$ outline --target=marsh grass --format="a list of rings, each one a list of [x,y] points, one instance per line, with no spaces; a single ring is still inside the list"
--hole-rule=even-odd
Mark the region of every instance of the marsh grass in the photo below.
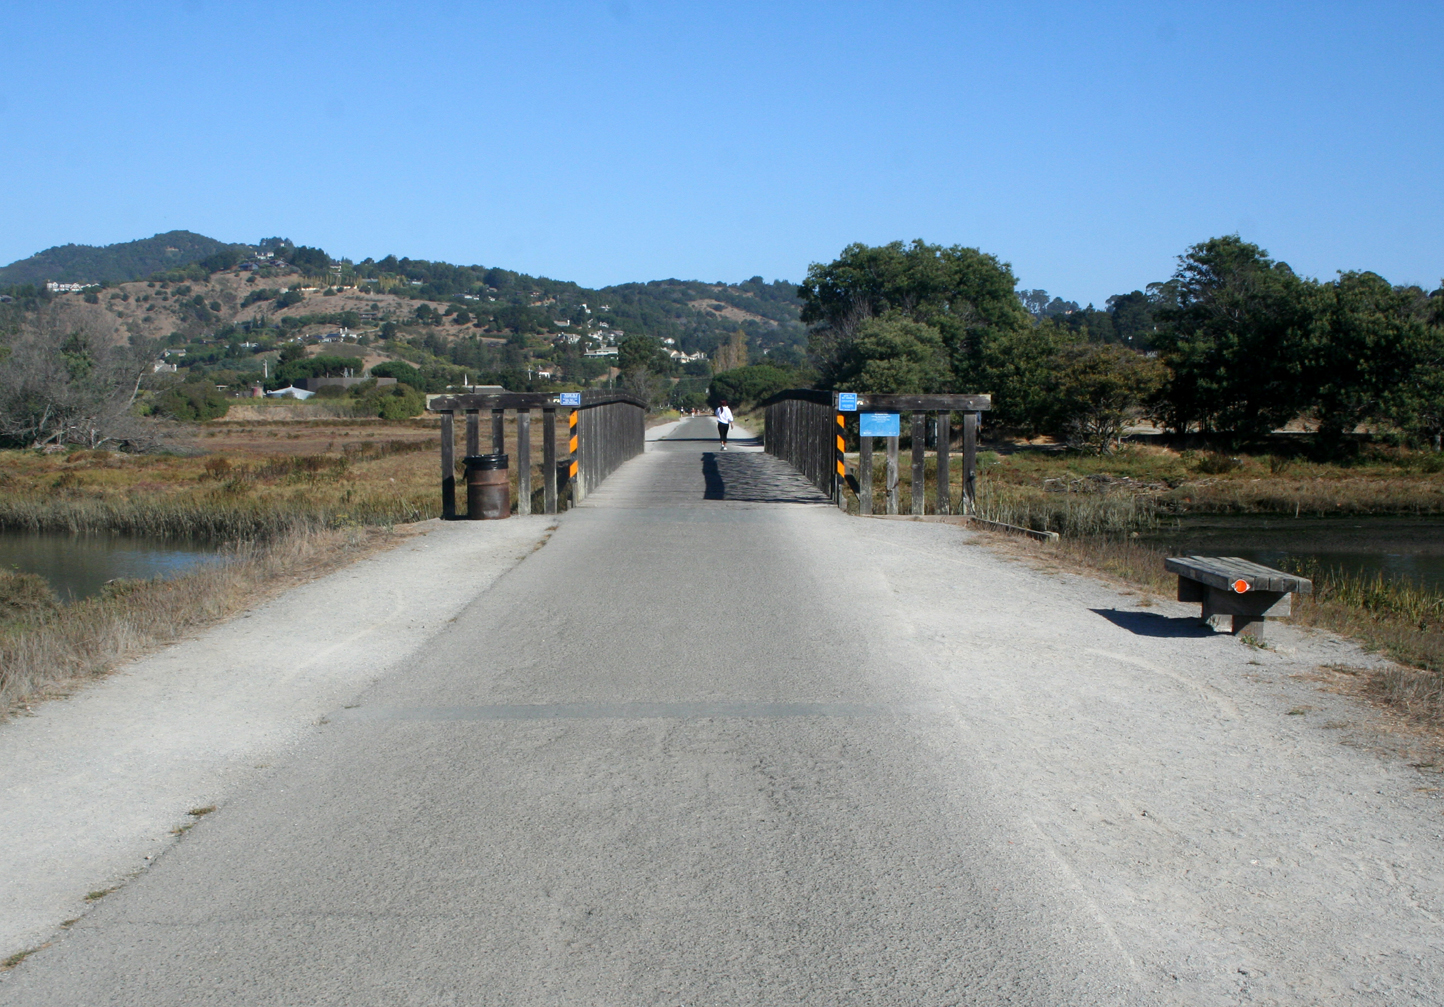
[[[1150,497],[1127,492],[1049,492],[1035,487],[1010,485],[983,478],[979,480],[977,514],[986,519],[1041,531],[1054,531],[1065,537],[1112,536],[1156,527],[1159,521],[1159,509],[1156,501]]]
[[[1315,562],[1284,562],[1284,566],[1314,581],[1314,594],[1295,600],[1293,622],[1304,625],[1320,626],[1356,638],[1369,647],[1437,679],[1444,675],[1444,592],[1400,578],[1387,578],[1380,574],[1369,576],[1321,566]]]
[[[1054,493],[1086,488],[1090,481],[1109,493],[1134,495],[1147,500],[1155,514],[1286,514],[1303,516],[1444,514],[1444,457],[1437,453],[1374,448],[1346,460],[1320,461],[1289,454],[1175,450],[1159,445],[1133,444],[1110,456],[1092,456],[1042,446],[979,452],[980,498],[984,479],[1000,490],[1005,486]]]
[[[174,579],[128,583],[127,590],[81,600],[62,609],[35,611],[0,625],[0,711],[11,711],[28,700],[68,690],[80,682],[104,674],[114,666],[232,614],[299,581],[325,573],[392,539],[390,532],[378,529],[329,529],[313,526],[295,526],[268,541],[249,543],[233,549],[227,560]]]
[[[0,529],[31,532],[112,533],[161,538],[230,542],[272,538],[297,529],[404,523],[436,516],[440,508],[439,481],[425,441],[362,441],[333,454],[181,457],[95,457],[103,453],[78,452],[68,457],[43,457],[31,452],[0,453]]]

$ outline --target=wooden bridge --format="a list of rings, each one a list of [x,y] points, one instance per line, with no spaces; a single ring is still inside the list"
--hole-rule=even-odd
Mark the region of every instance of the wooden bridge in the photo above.
[[[574,505],[582,500],[622,463],[643,451],[646,402],[628,393],[589,391],[576,394],[576,401],[563,402],[564,396],[535,393],[473,393],[434,398],[428,409],[441,415],[441,476],[443,519],[457,517],[456,490],[455,415],[465,416],[466,456],[480,455],[480,419],[484,412],[490,419],[490,451],[498,454],[506,451],[507,412],[515,414],[514,457],[518,481],[517,514],[531,514],[535,474],[532,458],[531,413],[541,412],[543,457],[540,466],[544,514],[558,513],[560,492],[569,487]],[[567,457],[559,463],[556,448],[557,412],[564,412],[569,432]]]
[[[976,442],[981,412],[991,409],[990,395],[881,395],[799,389],[782,392],[765,401],[764,451],[789,463],[837,505],[846,507],[846,488],[855,491],[861,515],[874,514],[873,476],[876,420],[882,420],[885,463],[883,512],[898,514],[901,417],[908,414],[911,446],[911,514],[926,513],[928,449],[934,454],[934,514],[973,513],[976,494]],[[540,465],[542,512],[555,514],[568,490],[573,505],[578,504],[624,462],[642,452],[645,440],[645,401],[627,393],[590,391],[563,396],[534,393],[476,393],[438,397],[428,408],[441,416],[441,462],[443,518],[456,518],[455,416],[465,416],[466,456],[481,454],[481,415],[490,419],[490,452],[507,452],[507,414],[514,414],[514,466],[517,477],[516,513],[532,514],[536,473],[532,458],[531,416],[541,412],[543,456]],[[962,489],[955,504],[951,488],[953,416],[962,419]],[[558,459],[556,433],[558,411],[568,424],[567,456]],[[856,444],[858,459],[850,475],[846,464],[849,444]]]

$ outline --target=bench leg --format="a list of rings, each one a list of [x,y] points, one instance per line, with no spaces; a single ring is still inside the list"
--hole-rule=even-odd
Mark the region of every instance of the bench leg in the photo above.
[[[1268,621],[1264,616],[1234,614],[1232,618],[1232,635],[1247,635],[1259,641],[1264,640],[1266,635],[1265,629]]]
[[[1202,602],[1206,600],[1208,589],[1206,585],[1179,575],[1177,585],[1177,599],[1181,602]]]

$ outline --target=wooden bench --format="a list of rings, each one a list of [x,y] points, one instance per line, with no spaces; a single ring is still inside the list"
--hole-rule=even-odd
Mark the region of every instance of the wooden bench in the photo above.
[[[1311,580],[1235,557],[1186,556],[1168,558],[1164,569],[1178,575],[1178,601],[1202,603],[1202,619],[1209,620],[1216,615],[1231,615],[1233,634],[1245,633],[1262,640],[1267,619],[1287,617],[1291,612],[1292,594],[1308,594],[1312,592]]]

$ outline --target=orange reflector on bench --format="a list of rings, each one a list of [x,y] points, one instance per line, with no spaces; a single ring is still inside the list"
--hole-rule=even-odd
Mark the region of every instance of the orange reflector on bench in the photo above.
[[[1247,592],[1250,587],[1249,583],[1246,580],[1240,579],[1234,582],[1232,586],[1235,592],[1242,594]]]

